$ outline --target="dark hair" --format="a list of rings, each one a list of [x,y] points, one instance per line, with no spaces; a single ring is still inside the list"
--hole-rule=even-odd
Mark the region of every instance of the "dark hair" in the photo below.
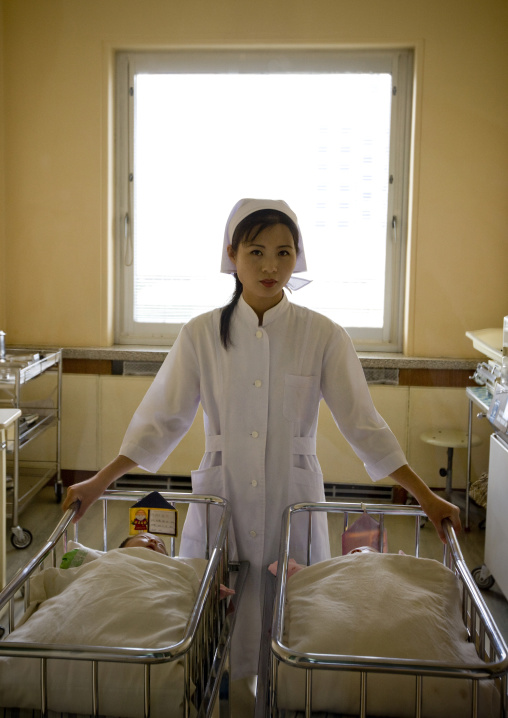
[[[134,538],[135,535],[130,535],[126,537],[119,546],[119,548],[121,548],[125,547],[132,538]]]
[[[265,228],[279,224],[283,224],[289,228],[293,237],[296,253],[299,253],[299,233],[298,228],[292,219],[281,211],[270,209],[261,209],[250,214],[237,225],[233,234],[231,245],[235,253],[241,243],[251,243]],[[222,308],[220,319],[220,332],[221,342],[226,349],[231,345],[230,330],[231,317],[243,291],[243,285],[235,272],[235,289],[229,303]]]

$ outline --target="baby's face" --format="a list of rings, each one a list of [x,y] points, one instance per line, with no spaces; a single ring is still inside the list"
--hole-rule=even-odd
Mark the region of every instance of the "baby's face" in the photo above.
[[[378,551],[373,548],[369,546],[363,546],[352,549],[349,553],[349,554],[360,553],[379,553]]]
[[[143,547],[168,556],[168,554],[166,547],[163,541],[156,535],[149,533],[139,533],[128,540],[128,542],[125,547]]]

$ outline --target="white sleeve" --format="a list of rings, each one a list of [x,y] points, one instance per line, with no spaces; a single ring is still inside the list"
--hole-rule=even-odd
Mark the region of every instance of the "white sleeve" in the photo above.
[[[322,394],[340,430],[357,455],[362,460],[371,479],[376,481],[386,477],[398,468],[407,463],[406,457],[392,431],[374,407],[360,361],[349,336],[343,328],[337,326],[337,331],[331,339],[324,356],[321,387]]]
[[[198,361],[188,332],[183,328],[135,413],[126,432],[119,453],[135,461],[138,466],[150,472],[156,472],[189,429],[195,417],[200,399],[200,374]]]

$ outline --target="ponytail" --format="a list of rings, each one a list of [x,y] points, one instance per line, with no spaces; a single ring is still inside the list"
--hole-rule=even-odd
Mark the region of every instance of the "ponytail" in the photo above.
[[[235,280],[235,290],[229,303],[222,308],[220,318],[220,334],[221,342],[226,350],[232,344],[230,334],[230,323],[233,312],[239,300],[243,290],[243,286],[236,273],[234,274]]]

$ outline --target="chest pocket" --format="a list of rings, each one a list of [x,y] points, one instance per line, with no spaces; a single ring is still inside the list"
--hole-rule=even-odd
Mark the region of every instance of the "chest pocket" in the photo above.
[[[319,385],[317,376],[309,376],[291,375],[287,374],[285,378],[283,408],[283,413],[286,419],[292,421],[305,419],[307,417],[312,416],[315,410],[315,406],[319,401]]]

